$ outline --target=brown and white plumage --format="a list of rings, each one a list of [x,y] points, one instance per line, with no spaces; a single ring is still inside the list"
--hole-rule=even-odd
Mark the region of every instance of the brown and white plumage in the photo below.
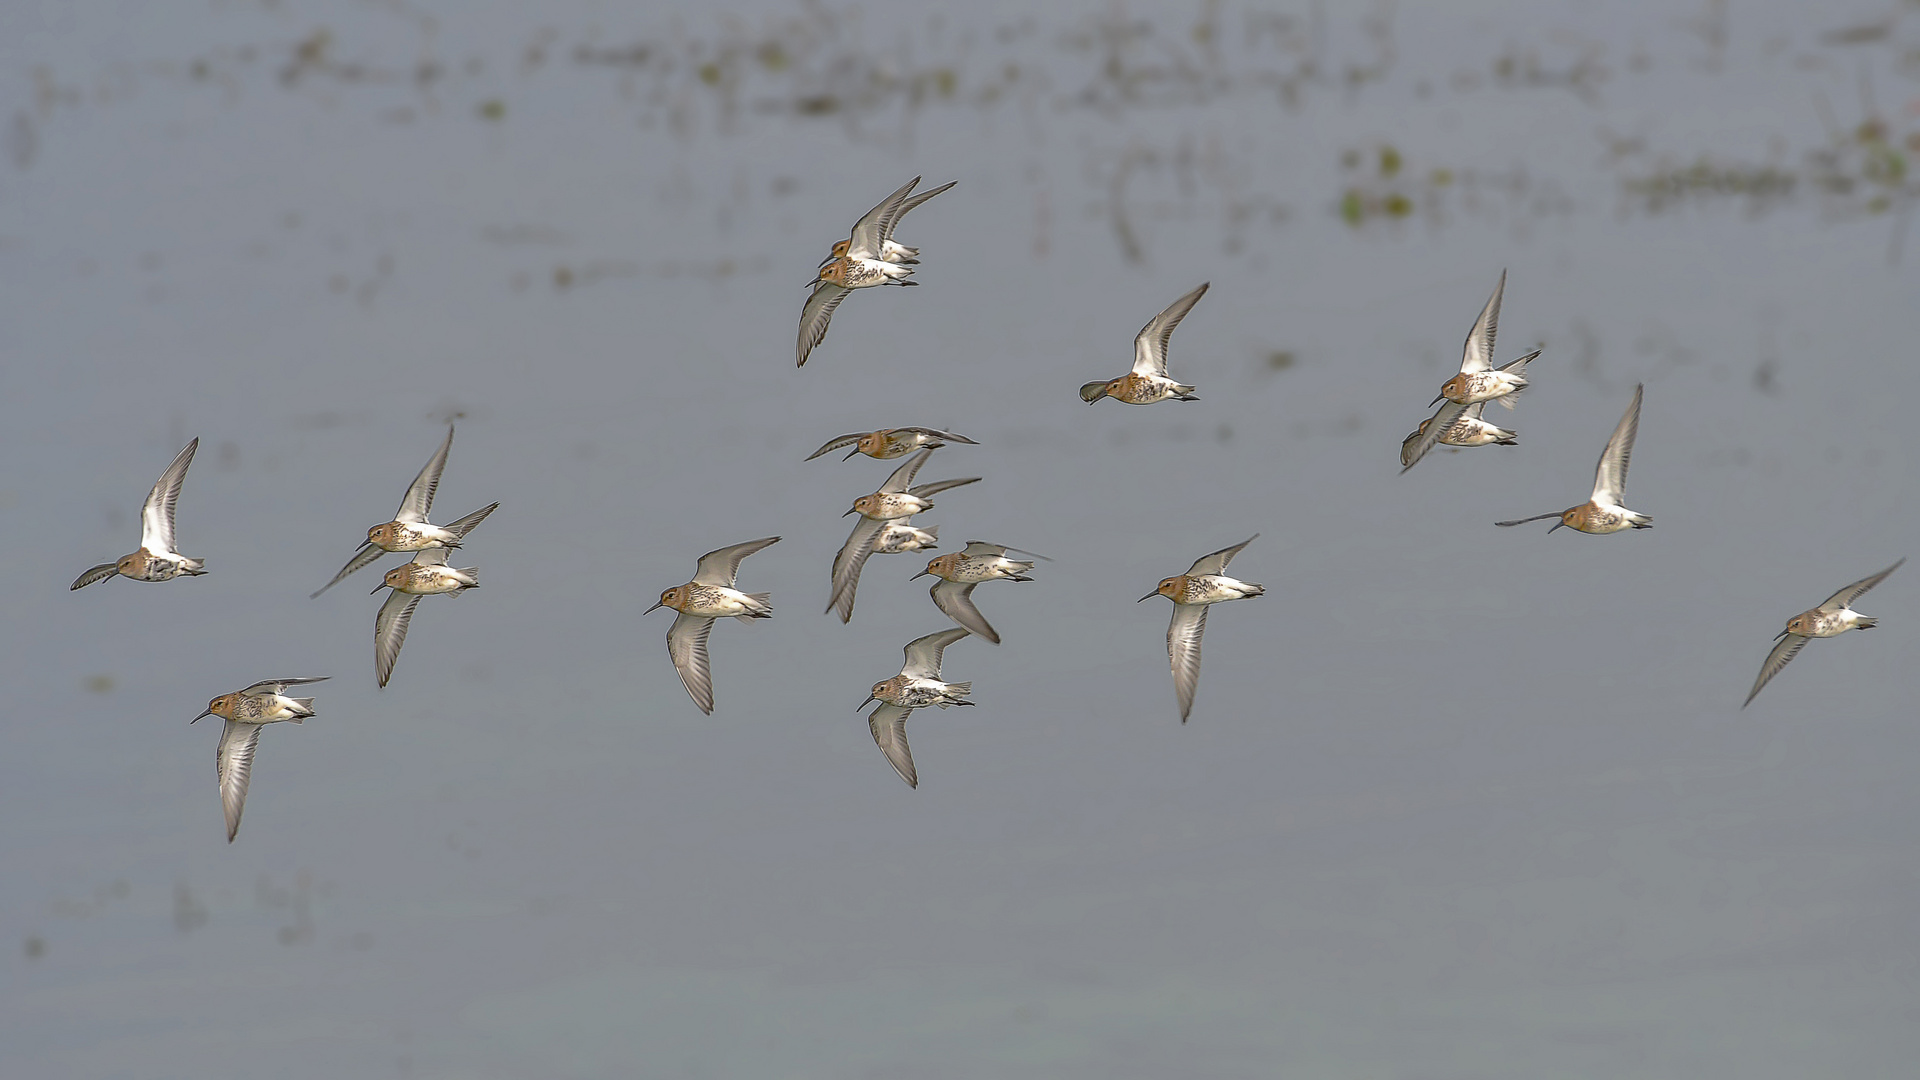
[[[1495,370],[1493,366],[1495,340],[1506,275],[1504,269],[1496,287],[1470,331],[1465,343],[1460,371],[1446,382],[1432,404],[1445,400],[1464,405],[1487,401],[1499,401],[1505,408],[1513,409],[1516,396],[1529,385],[1524,372],[1528,364],[1539,355],[1539,350]]]
[[[1129,374],[1118,379],[1084,384],[1080,389],[1081,398],[1090,404],[1108,396],[1127,404],[1146,405],[1172,398],[1189,401],[1199,399],[1194,394],[1195,386],[1179,383],[1169,376],[1168,355],[1172,333],[1210,287],[1210,282],[1202,284],[1176,300],[1146,324],[1135,338],[1135,358]]]
[[[1035,562],[1010,559],[1008,553],[1033,554],[1004,546],[975,540],[969,541],[963,550],[935,558],[913,578],[931,574],[939,578],[930,588],[930,596],[936,606],[960,626],[996,645],[1000,643],[1000,637],[972,602],[972,592],[981,582],[1002,579],[1024,582],[1033,580],[1025,574],[1034,568]]]
[[[389,553],[407,553],[435,547],[459,547],[465,536],[499,506],[497,501],[445,526],[434,526],[429,519],[438,484],[444,471],[454,434],[454,426],[450,425],[445,438],[409,486],[392,520],[369,528],[367,540],[342,569],[327,583],[309,596],[315,599],[340,581]]]
[[[922,448],[937,449],[951,442],[973,445],[975,440],[953,432],[923,427],[908,426],[867,432],[855,432],[835,437],[808,456],[806,460],[812,460],[841,447],[853,446],[846,456],[846,461],[856,454],[864,454],[879,460],[889,460],[905,456]]]
[[[378,686],[382,688],[388,683],[399,652],[405,641],[412,616],[421,597],[427,595],[455,594],[478,586],[477,568],[455,568],[447,565],[448,549],[441,547],[420,551],[409,561],[388,571],[381,586],[393,590],[376,615],[376,670]]]
[[[297,724],[314,714],[312,698],[287,698],[280,693],[289,687],[324,681],[328,677],[302,677],[261,681],[243,689],[213,699],[207,708],[190,723],[210,714],[224,717],[225,724],[216,754],[216,773],[229,843],[235,840],[247,796],[252,765],[262,727],[266,724],[285,721]]]
[[[1801,613],[1790,619],[1766,659],[1742,707],[1746,707],[1769,681],[1795,657],[1808,641],[1815,637],[1834,637],[1849,630],[1874,628],[1878,620],[1851,610],[1851,603],[1876,586],[1905,562],[1904,557],[1885,570],[1853,583],[1838,591],[1817,607]]]
[[[666,590],[646,612],[665,606],[680,612],[667,634],[668,653],[685,688],[702,712],[712,714],[714,702],[707,643],[712,626],[716,618],[733,617],[745,620],[771,617],[770,593],[744,593],[734,588],[742,559],[779,541],[781,537],[773,536],[717,549],[700,557],[694,577],[685,584]]]
[[[971,692],[971,682],[948,683],[942,680],[941,670],[945,647],[969,635],[967,629],[955,628],[923,636],[908,643],[903,650],[905,661],[899,674],[873,687],[869,697],[860,707],[875,701],[881,702],[869,717],[870,730],[875,742],[897,773],[912,787],[917,788],[917,774],[905,734],[905,721],[912,710],[932,706],[943,708],[972,705],[966,698]]]
[[[928,496],[953,488],[978,481],[980,477],[952,479],[914,486],[912,480],[934,450],[925,447],[902,464],[878,490],[857,500],[846,515],[859,514],[848,539],[835,557],[831,575],[832,588],[828,610],[837,612],[844,623],[850,621],[861,571],[887,521],[909,517],[934,506]]]
[[[895,225],[908,207],[908,194],[921,179],[917,176],[876,205],[854,225],[846,250],[822,263],[800,317],[795,364],[803,367],[812,350],[824,340],[833,314],[850,290],[883,285],[911,285],[912,267],[904,262],[889,262],[883,256]]]
[[[1164,579],[1155,591],[1140,599],[1142,603],[1156,595],[1166,596],[1175,604],[1167,635],[1167,647],[1182,723],[1187,722],[1196,692],[1200,669],[1201,647],[1208,607],[1226,601],[1264,595],[1264,586],[1225,576],[1224,571],[1235,555],[1257,538],[1257,534],[1246,541],[1203,556],[1195,562],[1186,574]]]
[[[197,449],[197,436],[179,452],[152,487],[143,505],[141,548],[111,563],[97,565],[82,573],[70,586],[70,592],[115,575],[137,580],[156,582],[170,580],[178,576],[197,576],[204,573],[204,560],[180,555],[176,550],[175,520],[177,504],[187,470]]]
[[[1559,519],[1549,532],[1564,526],[1590,534],[1607,534],[1631,528],[1640,529],[1652,527],[1652,517],[1628,509],[1623,504],[1625,484],[1640,416],[1644,386],[1639,384],[1629,405],[1610,438],[1598,462],[1593,490],[1589,502],[1562,511],[1495,523],[1499,526],[1507,527],[1550,518]]]
[[[1517,433],[1486,422],[1482,418],[1485,401],[1464,405],[1449,401],[1442,401],[1434,415],[1421,423],[1416,430],[1404,439],[1400,458],[1404,473],[1420,461],[1435,444],[1468,447],[1493,444],[1516,445]],[[1513,363],[1523,364],[1539,354],[1536,352]]]

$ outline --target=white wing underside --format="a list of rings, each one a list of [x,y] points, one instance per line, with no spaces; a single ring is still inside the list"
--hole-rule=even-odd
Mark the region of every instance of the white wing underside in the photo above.
[[[940,680],[942,660],[945,648],[952,643],[968,635],[970,631],[963,628],[953,628],[920,637],[908,643],[904,648],[905,662],[900,673],[916,679]]]
[[[797,365],[803,365],[813,349],[821,343],[826,335],[834,312],[851,290],[831,282],[821,281],[814,288],[804,305],[799,324],[797,355]]]
[[[836,556],[833,566],[830,608],[837,611],[844,623],[850,621],[861,571],[886,523],[861,517],[856,523],[846,543]]]
[[[908,194],[920,181],[922,177],[916,176],[885,199],[857,221],[850,233],[848,257],[856,259],[881,260],[885,242],[890,238],[899,218],[905,211],[902,205]]]
[[[412,615],[421,598],[421,594],[410,594],[393,590],[382,605],[376,617],[376,672],[378,685],[383,688],[388,682],[399,652],[405,640]]]
[[[454,427],[450,425],[446,437],[410,485],[395,515],[395,520],[403,523],[418,524],[427,523],[439,482],[446,463],[454,433]]]
[[[1136,357],[1132,368],[1133,374],[1169,378],[1167,358],[1171,334],[1209,287],[1211,283],[1204,283],[1171,304],[1144,327],[1136,337]]]
[[[227,720],[217,751],[217,777],[229,842],[233,842],[239,826],[248,790],[251,768],[262,726]]]
[[[1447,430],[1453,424],[1471,407],[1476,418],[1483,402],[1466,407],[1446,399],[1440,406],[1416,440],[1402,454],[1403,472],[1410,468],[1425,456]]]
[[[877,493],[903,493],[909,491],[916,474],[933,452],[933,448],[924,448],[902,463],[879,488]]]
[[[666,636],[669,653],[683,684],[696,704],[704,713],[711,714],[714,705],[707,642],[714,619],[681,613],[676,619]]]
[[[937,607],[950,618],[968,631],[995,644],[1001,643],[998,634],[981,614],[970,598],[976,583],[955,583],[943,579],[935,583],[930,590],[930,596]]]
[[[1595,483],[1591,498],[1597,503],[1619,506],[1623,504],[1625,483],[1638,424],[1643,394],[1643,384],[1636,386],[1635,395],[1610,438],[1597,466]]]
[[[1499,314],[1507,274],[1504,269],[1495,289],[1466,339],[1460,371],[1464,373],[1484,372],[1492,369]]]
[[[1167,642],[1172,671],[1183,724],[1190,713],[1197,688],[1201,659],[1201,640],[1205,628],[1208,606],[1175,604],[1169,627]]]
[[[161,553],[175,553],[175,510],[186,472],[196,452],[199,439],[196,437],[177,455],[153,486],[143,506],[142,519],[142,546],[150,552]]]
[[[1197,560],[1189,570],[1187,576],[1222,575],[1227,566],[1237,554],[1260,535],[1255,534],[1246,541],[1204,556]]]
[[[709,552],[701,557],[691,583],[699,585],[733,587],[737,577],[738,567],[744,558],[769,546],[778,541],[780,537],[769,537],[726,547]]]
[[[1775,645],[1768,655],[1743,707],[1751,702],[1768,682],[1794,658],[1810,639],[1802,635],[1788,634]]]
[[[1829,613],[1836,612],[1849,607],[1852,602],[1876,586],[1905,562],[1904,557],[1890,567],[1876,574],[1849,585],[1836,593],[1820,605],[1818,610]]]
[[[917,774],[906,737],[905,724],[911,712],[908,708],[882,703],[870,716],[870,729],[875,742],[897,774],[912,787],[917,788]]]

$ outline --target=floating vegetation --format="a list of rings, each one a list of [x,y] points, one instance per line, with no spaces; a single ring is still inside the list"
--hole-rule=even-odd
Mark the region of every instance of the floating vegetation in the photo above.
[[[1454,214],[1493,217],[1495,209],[1517,211],[1525,217],[1542,217],[1572,212],[1575,204],[1554,182],[1538,179],[1521,165],[1505,171],[1448,168],[1444,166],[1410,167],[1399,150],[1389,143],[1365,148],[1349,148],[1340,155],[1342,190],[1334,211],[1350,227],[1363,228],[1373,223],[1400,221],[1416,217],[1432,225],[1444,224]]]
[[[1899,262],[1908,217],[1920,191],[1912,166],[1920,151],[1920,121],[1907,131],[1898,132],[1868,104],[1862,104],[1863,120],[1847,126],[1826,117],[1827,142],[1802,153],[1796,164],[1780,160],[1764,163],[1719,162],[1704,156],[1689,165],[1677,166],[1657,161],[1643,171],[1627,173],[1621,180],[1630,205],[1653,214],[1690,204],[1732,199],[1741,201],[1750,214],[1759,215],[1803,192],[1817,193],[1827,214],[1842,219],[1897,213],[1889,243],[1889,261]],[[1642,150],[1632,149],[1624,157],[1645,156]]]
[[[1225,252],[1242,253],[1250,236],[1290,218],[1259,131],[1247,124],[1269,100],[1291,115],[1331,95],[1348,105],[1379,94],[1428,104],[1482,101],[1487,93],[1565,92],[1597,111],[1625,77],[1729,78],[1728,52],[1742,43],[1725,0],[1706,0],[1697,14],[1660,24],[1650,46],[1558,30],[1527,40],[1490,42],[1479,56],[1404,50],[1396,4],[1310,5],[1299,14],[1271,10],[1251,0],[1196,0],[1186,8],[1112,3],[1063,14],[1050,6],[957,20],[949,12],[814,1],[781,12],[664,18],[637,32],[533,24],[498,50],[447,55],[441,17],[397,7],[367,7],[323,25],[257,24],[268,38],[172,59],[121,58],[78,78],[31,67],[31,104],[15,112],[3,140],[16,168],[28,168],[67,110],[116,104],[156,81],[235,100],[261,90],[293,93],[328,109],[360,107],[377,122],[411,124],[434,120],[505,125],[511,107],[542,116],[561,79],[606,86],[635,126],[685,139],[743,134],[773,125],[831,123],[852,140],[906,141],[925,112],[1018,113],[1036,140],[1059,114],[1093,110],[1114,125],[1079,125],[1078,153],[1095,178],[1090,198],[1127,260],[1145,261],[1153,222],[1214,216]],[[1831,216],[1894,215],[1894,256],[1913,195],[1920,134],[1892,127],[1868,106],[1865,121],[1833,132],[1821,147],[1754,160],[1708,146],[1652,156],[1638,140],[1615,140],[1597,165],[1553,164],[1612,176],[1629,207],[1651,213],[1732,201],[1756,215],[1815,194]],[[1461,215],[1525,222],[1570,211],[1577,174],[1538,175],[1520,158],[1507,169],[1408,160],[1402,147],[1382,141],[1343,152],[1335,186],[1307,195],[1357,231],[1414,220],[1438,227]],[[1920,79],[1920,55],[1907,21],[1897,14],[1760,41],[1758,59],[1820,73],[1843,61]],[[632,272],[623,266],[553,268],[555,289]],[[333,277],[333,290],[371,304],[383,274]],[[1232,100],[1236,108],[1224,127],[1209,131],[1199,111]],[[1186,115],[1153,119],[1154,134],[1125,129],[1145,110],[1186,110]],[[1052,209],[1042,189],[1034,220],[1043,224]]]

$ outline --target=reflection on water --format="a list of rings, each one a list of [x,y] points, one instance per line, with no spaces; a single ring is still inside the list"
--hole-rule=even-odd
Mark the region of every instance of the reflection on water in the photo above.
[[[7,140],[16,168],[30,168],[46,128],[57,139],[60,115],[81,108],[110,109],[140,94],[213,91],[234,104],[277,89],[326,107],[361,110],[373,124],[510,123],[514,97],[613,95],[629,124],[684,139],[746,137],[775,125],[830,128],[829,138],[912,147],[921,117],[932,109],[1011,119],[1037,140],[1081,110],[1109,121],[1083,130],[1073,146],[1124,258],[1145,260],[1140,219],[1183,220],[1211,213],[1226,253],[1241,254],[1251,232],[1279,229],[1300,204],[1357,225],[1415,217],[1434,225],[1456,217],[1525,220],[1610,209],[1585,180],[1607,176],[1634,210],[1659,215],[1701,202],[1734,201],[1753,217],[1812,193],[1827,216],[1892,215],[1889,255],[1897,262],[1917,182],[1907,166],[1920,151],[1920,115],[1906,106],[1889,115],[1872,101],[1875,78],[1910,88],[1920,70],[1920,45],[1904,7],[1870,22],[1827,30],[1754,16],[1761,72],[1727,70],[1728,38],[1741,19],[1720,0],[1706,0],[1693,15],[1584,29],[1562,26],[1476,38],[1459,55],[1402,49],[1408,13],[1391,3],[1289,12],[1209,0],[1182,14],[1103,5],[1092,11],[920,12],[878,20],[864,6],[814,3],[777,14],[683,15],[632,33],[551,25],[487,27],[506,41],[448,52],[461,18],[379,5],[350,22],[173,55],[134,56],[76,71],[32,67],[33,109],[14,114]],[[1341,140],[1333,191],[1277,198],[1243,136],[1135,119],[1273,102],[1289,115],[1319,115],[1336,128],[1353,103],[1408,95],[1425,107],[1478,107],[1492,94],[1577,103],[1568,118],[1595,131],[1596,152],[1540,162],[1520,147],[1509,165],[1431,154],[1409,163],[1393,143]],[[1814,91],[1826,137],[1809,142],[1791,117],[1776,117],[1764,159],[1744,160],[1717,146],[1651,146],[1643,136],[1620,136],[1648,89],[1656,96],[1772,72],[1859,71],[1862,87],[1856,119],[1845,121]],[[546,279],[556,289],[649,272],[630,260],[554,266]],[[334,275],[328,288],[369,303],[391,267],[385,256],[369,276]],[[664,263],[652,272],[725,277],[744,269],[729,258],[710,264]],[[539,224],[485,226],[502,243],[556,242]],[[214,22],[254,23],[235,9]],[[779,178],[771,193],[791,194],[792,180]],[[521,271],[516,290],[535,282]]]

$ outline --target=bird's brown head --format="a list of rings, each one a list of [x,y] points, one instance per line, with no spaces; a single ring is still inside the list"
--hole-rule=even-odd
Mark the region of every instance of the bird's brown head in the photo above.
[[[229,693],[212,699],[205,711],[194,718],[192,722],[196,722],[199,718],[211,715],[220,717],[224,719],[231,719],[234,706],[239,696],[237,693]]]

